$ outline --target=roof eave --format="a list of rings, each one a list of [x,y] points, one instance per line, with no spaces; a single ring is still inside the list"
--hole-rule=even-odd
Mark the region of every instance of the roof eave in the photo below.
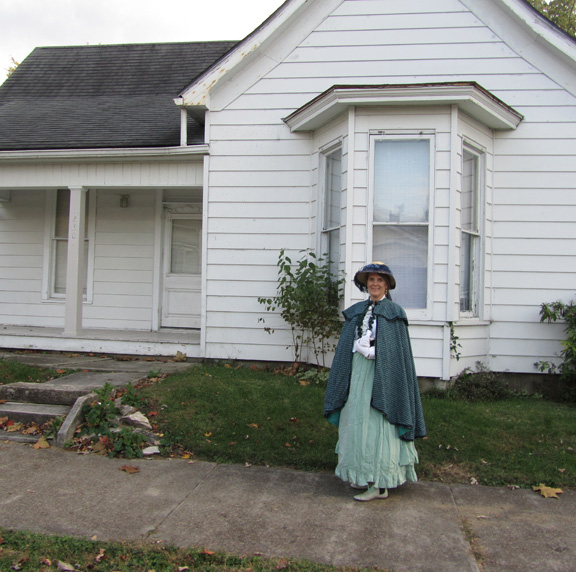
[[[88,161],[117,161],[126,160],[135,161],[158,160],[175,160],[185,158],[201,158],[209,153],[209,145],[205,144],[174,147],[142,148],[113,148],[91,149],[65,149],[43,150],[16,150],[0,151],[0,162],[72,161],[77,160]]]
[[[183,107],[194,107],[207,108],[209,99],[209,92],[231,70],[245,61],[247,57],[260,47],[263,43],[275,33],[277,29],[297,11],[303,5],[310,0],[286,0],[267,20],[241,41],[218,61],[204,72],[179,94]]]
[[[334,86],[295,111],[283,120],[290,128],[292,132],[307,131],[314,131],[351,107],[382,106],[421,106],[456,105],[464,112],[480,121],[491,129],[506,130],[515,129],[523,119],[522,115],[474,82],[458,82],[458,83],[361,86]]]

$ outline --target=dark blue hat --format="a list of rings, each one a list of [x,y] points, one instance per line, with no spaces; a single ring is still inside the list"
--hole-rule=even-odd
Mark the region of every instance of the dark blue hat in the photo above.
[[[354,276],[354,284],[363,292],[367,292],[367,281],[369,274],[374,273],[386,275],[390,290],[394,289],[396,285],[395,279],[389,267],[384,263],[379,261],[375,261],[361,268]]]

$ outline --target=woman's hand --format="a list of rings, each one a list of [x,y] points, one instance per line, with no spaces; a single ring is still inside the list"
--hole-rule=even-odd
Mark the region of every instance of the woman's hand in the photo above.
[[[372,331],[368,330],[365,335],[358,339],[355,343],[355,350],[362,355],[368,359],[375,359],[375,347],[371,345]]]

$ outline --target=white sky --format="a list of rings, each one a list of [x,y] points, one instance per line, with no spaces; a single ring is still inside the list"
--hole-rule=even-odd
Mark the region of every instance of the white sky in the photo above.
[[[257,27],[282,4],[284,0],[0,0],[0,85],[4,80],[12,58],[21,63],[35,47],[96,44],[110,44],[220,40],[241,40]]]

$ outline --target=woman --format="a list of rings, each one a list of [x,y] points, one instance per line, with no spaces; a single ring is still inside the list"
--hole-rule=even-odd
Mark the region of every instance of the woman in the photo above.
[[[343,312],[345,321],[332,365],[325,398],[324,414],[328,421],[339,427],[339,438],[336,450],[338,457],[336,475],[356,488],[367,488],[353,499],[360,501],[368,501],[387,498],[389,489],[418,479],[413,466],[419,461],[413,439],[425,437],[426,433],[405,312],[400,306],[392,301],[389,291],[395,288],[396,283],[390,268],[382,262],[374,262],[359,269],[353,281],[360,290],[369,294],[369,300],[354,304]]]

